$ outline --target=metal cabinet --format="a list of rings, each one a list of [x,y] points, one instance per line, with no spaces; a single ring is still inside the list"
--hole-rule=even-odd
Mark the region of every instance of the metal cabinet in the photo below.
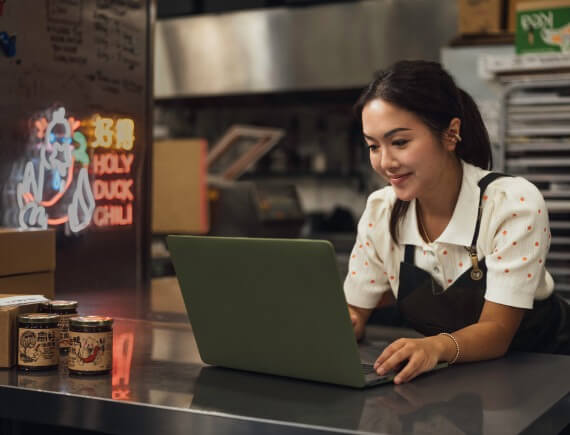
[[[532,77],[532,75],[503,77],[504,91],[501,102],[501,111],[499,131],[500,141],[500,153],[496,168],[511,174],[523,176],[537,186],[544,196],[549,212],[551,232],[551,246],[546,265],[555,282],[555,290],[568,299],[570,298],[570,74],[559,73]]]

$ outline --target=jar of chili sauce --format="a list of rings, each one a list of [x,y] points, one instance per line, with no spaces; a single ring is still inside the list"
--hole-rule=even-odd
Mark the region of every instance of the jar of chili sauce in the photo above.
[[[18,368],[21,370],[31,371],[53,369],[58,367],[59,359],[59,330],[58,326],[59,318],[58,314],[44,313],[31,313],[19,315],[17,320],[18,324]]]
[[[68,368],[70,374],[81,375],[97,375],[109,373],[112,368],[113,326],[113,319],[109,317],[99,316],[82,316],[70,318],[69,335],[70,343],[70,347],[68,359]]]
[[[59,315],[59,325],[60,333],[59,350],[63,353],[67,353],[70,347],[69,328],[69,321],[71,317],[76,317],[78,313],[77,310],[78,304],[76,301],[62,300],[54,300],[48,302],[49,312],[54,313]]]

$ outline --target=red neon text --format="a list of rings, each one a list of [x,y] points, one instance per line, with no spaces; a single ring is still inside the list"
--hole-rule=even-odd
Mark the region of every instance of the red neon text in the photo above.
[[[99,206],[94,210],[93,220],[96,226],[102,227],[107,226],[114,226],[131,225],[133,221],[133,217],[132,204],[127,204],[125,205],[105,205]]]
[[[93,154],[93,170],[96,175],[115,174],[127,174],[131,172],[131,168],[134,160],[134,154],[98,153]]]
[[[130,189],[133,184],[133,179],[118,179],[116,180],[95,180],[94,185],[93,183],[94,196],[96,200],[103,200],[101,199],[111,200],[116,199],[126,201],[133,201],[134,197]]]

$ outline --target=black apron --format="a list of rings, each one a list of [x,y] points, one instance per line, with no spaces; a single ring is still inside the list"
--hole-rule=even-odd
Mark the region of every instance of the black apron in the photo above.
[[[441,332],[451,332],[461,329],[478,321],[483,307],[486,288],[486,268],[485,259],[477,260],[476,247],[480,225],[483,193],[489,184],[496,179],[507,175],[496,173],[489,173],[479,181],[480,192],[479,211],[471,246],[468,250],[472,258],[472,267],[466,271],[449,287],[445,290],[435,281],[430,274],[414,265],[414,245],[405,245],[404,261],[400,265],[400,281],[398,290],[397,305],[400,312],[407,324],[426,336],[435,335]],[[570,354],[570,306],[555,294],[542,301],[534,301],[534,309],[526,311],[520,326],[512,341],[510,349],[515,350]]]

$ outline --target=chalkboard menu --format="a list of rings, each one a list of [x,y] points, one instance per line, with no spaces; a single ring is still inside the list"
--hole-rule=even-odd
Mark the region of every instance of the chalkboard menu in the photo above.
[[[0,220],[1,226],[55,228],[57,237],[56,292],[89,288],[140,288],[145,286],[149,236],[148,189],[147,185],[151,99],[149,58],[150,0],[0,0]]]

